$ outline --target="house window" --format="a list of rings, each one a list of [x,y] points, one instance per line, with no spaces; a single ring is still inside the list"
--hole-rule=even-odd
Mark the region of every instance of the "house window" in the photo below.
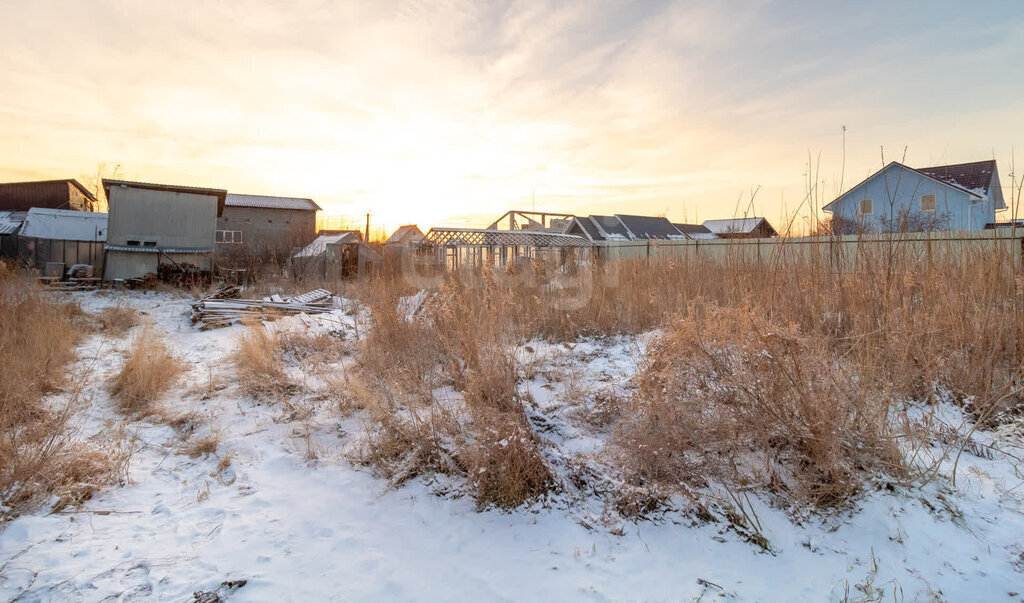
[[[873,213],[873,201],[870,199],[862,199],[860,203],[860,213],[863,215],[869,215]]]
[[[156,247],[156,241],[147,241],[143,242],[143,247]]]
[[[242,231],[236,230],[218,230],[216,233],[216,243],[242,243]]]
[[[921,195],[921,210],[927,212],[934,212],[936,209],[936,196],[933,194],[929,195]]]
[[[125,243],[129,246],[138,246],[140,245],[140,241],[136,240],[129,240]]]

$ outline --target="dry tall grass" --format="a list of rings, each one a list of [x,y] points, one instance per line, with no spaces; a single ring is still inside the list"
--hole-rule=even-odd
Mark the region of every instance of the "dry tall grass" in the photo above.
[[[396,484],[427,470],[466,476],[480,506],[514,507],[547,493],[555,479],[539,448],[539,441],[528,422],[517,386],[516,367],[510,344],[517,338],[509,329],[513,324],[497,320],[502,301],[496,298],[479,305],[467,304],[468,298],[446,293],[444,302],[429,309],[424,319],[409,320],[397,312],[397,290],[384,287],[371,298],[372,324],[361,350],[360,363],[353,386],[375,421],[363,460],[376,466]],[[507,293],[491,288],[495,295]]]
[[[240,386],[246,395],[259,399],[271,400],[278,399],[294,391],[295,385],[285,372],[280,343],[277,335],[269,332],[259,324],[249,326],[244,333],[239,336],[237,346],[232,358]]]
[[[115,336],[121,336],[140,323],[140,318],[139,314],[135,309],[123,304],[116,304],[118,305],[108,306],[98,313],[97,320],[101,329],[105,334],[109,334]]]
[[[841,251],[827,242],[795,248],[735,246],[714,257],[621,262],[574,269],[583,279],[577,288],[552,287],[557,270],[511,288],[485,266],[463,285],[451,280],[423,313],[423,320],[407,321],[394,310],[399,289],[380,282],[363,296],[374,312],[363,348],[357,388],[373,410],[377,457],[392,475],[410,475],[408,458],[421,459],[420,470],[441,470],[466,476],[480,501],[511,506],[546,488],[552,478],[518,395],[516,366],[509,349],[536,336],[553,340],[668,329],[650,351],[651,366],[638,378],[635,398],[607,416],[608,427],[617,433],[610,455],[632,489],[643,483],[661,491],[718,481],[728,486],[755,486],[794,500],[824,506],[840,504],[878,473],[902,480],[910,469],[899,453],[891,417],[906,402],[943,398],[962,404],[986,425],[1021,413],[1024,289],[1012,248],[978,243],[955,249],[910,244],[899,234]],[[529,462],[500,460],[510,442],[523,442]],[[518,487],[498,487],[515,495],[504,498],[486,481],[503,474]],[[529,478],[513,477],[525,464],[532,467]]]
[[[160,404],[161,398],[176,382],[184,370],[185,364],[173,354],[160,337],[147,327],[133,339],[124,363],[118,374],[111,379],[110,386],[111,393],[119,403],[121,412],[131,416],[141,417],[160,415],[164,419],[169,418]]]
[[[17,278],[13,271],[0,262],[0,359],[3,375],[0,379],[0,507],[8,509],[1,514],[8,517],[28,510],[51,494],[58,497],[57,508],[87,499],[96,489],[121,479],[125,457],[123,452],[112,448],[108,450],[77,441],[69,429],[69,422],[78,410],[81,400],[81,379],[66,375],[68,365],[75,357],[74,349],[84,332],[77,305],[58,301]],[[63,390],[63,398],[48,404],[42,400],[45,395]]]

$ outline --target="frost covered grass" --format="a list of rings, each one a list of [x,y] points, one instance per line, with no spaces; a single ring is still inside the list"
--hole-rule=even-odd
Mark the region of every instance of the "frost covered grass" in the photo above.
[[[54,508],[80,503],[101,487],[117,481],[120,471],[118,455],[99,445],[78,441],[73,437],[71,421],[83,403],[80,376],[67,373],[69,364],[76,358],[75,347],[81,340],[87,327],[77,304],[57,300],[20,280],[0,262],[0,373],[0,518],[4,519],[32,509],[51,497],[55,497]],[[49,404],[45,397],[60,390],[65,394],[63,402]]]

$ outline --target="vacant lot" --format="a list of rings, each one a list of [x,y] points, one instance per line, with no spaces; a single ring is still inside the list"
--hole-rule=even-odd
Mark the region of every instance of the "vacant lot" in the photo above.
[[[821,264],[622,263],[614,274],[585,266],[512,289],[486,272],[419,293],[397,279],[350,286],[333,313],[199,332],[184,315],[191,299],[174,293],[85,293],[37,300],[80,329],[48,363],[54,373],[23,369],[40,385],[19,395],[41,408],[74,408],[59,431],[70,450],[116,442],[127,458],[83,497],[39,489],[35,505],[5,506],[10,518],[0,533],[0,592],[8,597],[97,599],[109,596],[184,599],[200,589],[244,599],[286,598],[573,599],[675,599],[717,595],[753,600],[833,599],[996,598],[1015,596],[1024,573],[1020,392],[1023,290],[1009,257],[964,257],[955,262],[922,262],[894,254],[841,273]],[[115,314],[133,316],[114,330],[94,326]],[[74,385],[45,385],[44,376],[67,374]],[[25,431],[14,423],[4,426],[7,436]],[[58,474],[64,457],[54,457],[51,473]]]

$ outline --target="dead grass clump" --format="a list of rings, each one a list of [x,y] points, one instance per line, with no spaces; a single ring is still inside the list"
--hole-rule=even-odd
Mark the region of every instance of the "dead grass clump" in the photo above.
[[[140,317],[138,311],[131,307],[120,303],[115,305],[105,307],[96,317],[100,327],[105,334],[116,336],[120,336],[124,334],[132,328],[140,323]]]
[[[277,344],[282,353],[293,358],[298,362],[320,368],[341,360],[347,353],[343,337],[325,333],[313,334],[302,331],[286,331],[278,335]]]
[[[445,291],[424,315],[411,320],[397,312],[397,291],[366,296],[372,312],[372,325],[362,345],[359,364],[352,380],[350,393],[366,407],[373,422],[362,460],[377,467],[395,484],[421,473],[433,471],[468,477],[478,504],[513,508],[547,492],[555,479],[538,446],[538,439],[528,422],[518,388],[517,368],[511,344],[516,340],[507,322],[499,320],[502,293],[491,287],[492,298],[484,305],[475,305],[461,290]]]
[[[83,326],[78,319],[81,312],[77,305],[61,302],[16,277],[13,271],[0,265],[0,361],[3,377],[0,381],[0,507],[5,508],[1,516],[8,517],[33,509],[52,494],[69,503],[82,501],[98,488],[118,481],[125,454],[115,451],[100,451],[97,447],[76,441],[69,429],[69,422],[80,407],[83,381],[66,375],[68,365],[75,357],[75,347],[83,334]],[[51,393],[60,394],[45,403],[43,397]]]
[[[504,508],[514,508],[547,493],[554,484],[554,476],[547,462],[540,453],[538,437],[526,423],[509,414],[498,414],[495,418],[488,420],[478,417],[474,420],[474,441],[466,446],[464,456],[475,498],[480,507],[492,505]]]
[[[277,336],[269,332],[260,325],[252,325],[239,337],[237,347],[232,357],[240,385],[244,393],[257,399],[278,399],[290,395],[297,387],[286,375]]]
[[[822,339],[803,335],[794,325],[764,320],[751,312],[710,306],[679,321],[651,348],[651,364],[639,379],[633,414],[623,422],[615,440],[615,451],[625,473],[635,483],[677,488],[679,484],[700,488],[714,481],[732,489],[755,485],[783,496],[819,506],[838,505],[857,492],[868,478],[877,473],[902,474],[902,460],[888,421],[889,403],[885,397],[861,384],[854,373],[831,354]]]
[[[133,339],[122,368],[110,383],[111,394],[118,400],[121,412],[130,416],[143,417],[164,413],[159,403],[164,394],[173,386],[184,370],[185,366],[181,360],[174,356],[160,337],[147,327]]]
[[[216,433],[210,433],[205,436],[192,439],[185,447],[183,453],[192,458],[197,458],[201,456],[207,456],[215,454],[220,444],[220,435]]]

